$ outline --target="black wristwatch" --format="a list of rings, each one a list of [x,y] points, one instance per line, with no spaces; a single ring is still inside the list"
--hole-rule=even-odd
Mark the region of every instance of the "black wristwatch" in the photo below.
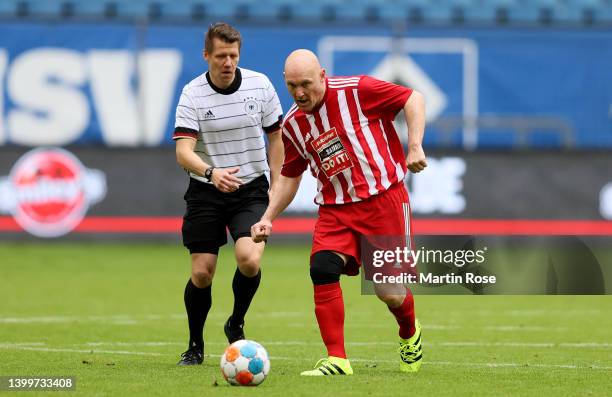
[[[204,173],[204,177],[208,182],[212,182],[212,175],[215,168],[216,167],[212,166],[207,169],[206,169]]]

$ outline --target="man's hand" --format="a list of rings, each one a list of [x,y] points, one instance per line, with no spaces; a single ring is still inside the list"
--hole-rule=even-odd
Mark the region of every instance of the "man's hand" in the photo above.
[[[426,158],[423,149],[421,145],[414,145],[409,147],[408,155],[406,161],[407,168],[413,173],[417,173],[425,169],[427,165]]]
[[[263,219],[251,227],[251,234],[252,240],[256,243],[262,242],[267,240],[271,233],[272,229],[272,224],[269,220]]]
[[[217,168],[214,169],[212,175],[212,181],[215,187],[220,191],[226,193],[232,192],[237,190],[243,182],[242,180],[234,176],[239,170],[239,167],[234,167],[225,169]]]

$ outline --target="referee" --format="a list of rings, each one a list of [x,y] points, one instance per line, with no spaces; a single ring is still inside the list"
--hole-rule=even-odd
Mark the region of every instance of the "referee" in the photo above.
[[[274,87],[266,76],[257,72],[237,67],[240,55],[241,37],[240,32],[226,23],[217,23],[210,26],[206,34],[203,55],[208,64],[208,71],[197,77],[183,88],[176,111],[176,122],[173,137],[176,143],[176,153],[178,164],[189,172],[190,180],[185,196],[186,206],[182,229],[183,243],[191,254],[191,276],[185,288],[184,299],[189,325],[189,347],[181,356],[178,365],[196,365],[202,363],[204,353],[203,328],[212,302],[211,287],[216,267],[219,247],[227,243],[226,227],[234,240],[237,266],[232,283],[234,298],[233,312],[224,325],[224,331],[230,343],[245,338],[243,330],[245,315],[260,283],[260,263],[265,243],[254,243],[250,237],[250,226],[260,220],[268,204],[268,197],[277,182],[284,154],[280,131],[282,109]],[[268,157],[264,134],[268,137]],[[266,175],[270,172],[271,188]]]

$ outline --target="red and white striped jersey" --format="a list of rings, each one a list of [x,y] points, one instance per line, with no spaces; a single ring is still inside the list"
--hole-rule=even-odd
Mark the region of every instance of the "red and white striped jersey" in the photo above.
[[[360,201],[385,191],[394,184],[401,182],[406,174],[405,156],[402,145],[393,126],[394,117],[401,110],[412,93],[411,89],[365,76],[329,77],[326,82],[326,91],[323,100],[309,113],[302,111],[294,104],[287,114],[282,124],[285,160],[280,174],[289,177],[296,177],[302,174],[309,165],[313,176],[317,179],[318,191],[314,202],[320,205],[341,204]]]

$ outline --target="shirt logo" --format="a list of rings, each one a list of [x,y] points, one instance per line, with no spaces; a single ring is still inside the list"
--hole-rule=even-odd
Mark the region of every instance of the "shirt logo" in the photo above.
[[[338,136],[336,129],[332,128],[319,136],[319,137],[310,142],[311,146],[317,153],[321,163],[321,167],[327,177],[330,178],[339,173],[354,166],[353,165],[352,158],[348,151],[346,150]]]
[[[212,119],[216,118],[215,117],[214,113],[210,109],[205,113],[204,118],[205,120]]]
[[[251,115],[255,114],[259,112],[259,104],[254,98],[248,97],[250,98],[246,98],[244,110],[247,115]]]

